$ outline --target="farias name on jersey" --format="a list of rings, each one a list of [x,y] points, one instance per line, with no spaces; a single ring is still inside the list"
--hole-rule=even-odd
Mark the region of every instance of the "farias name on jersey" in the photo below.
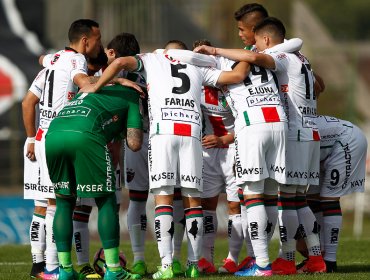
[[[194,108],[195,104],[195,101],[193,100],[178,98],[165,98],[165,105],[168,106],[176,106],[189,107]]]

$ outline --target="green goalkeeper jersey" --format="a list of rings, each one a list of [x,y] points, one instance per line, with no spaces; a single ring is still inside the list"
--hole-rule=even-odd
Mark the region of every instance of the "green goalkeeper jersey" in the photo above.
[[[49,134],[55,131],[73,131],[93,134],[106,143],[110,142],[113,138],[117,137],[121,132],[125,133],[127,128],[142,128],[142,119],[139,108],[139,96],[137,92],[130,88],[119,85],[105,86],[97,93],[80,93],[63,108],[51,123],[47,133]]]

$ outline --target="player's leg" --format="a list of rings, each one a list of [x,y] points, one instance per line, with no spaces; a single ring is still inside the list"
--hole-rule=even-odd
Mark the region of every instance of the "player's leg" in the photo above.
[[[35,205],[32,220],[30,226],[30,239],[32,259],[32,263],[33,263],[30,275],[35,278],[38,278],[43,271],[44,271],[45,265],[44,253],[46,248],[45,233],[45,219],[47,206],[47,202],[43,200],[34,200]]]
[[[183,203],[182,199],[181,188],[175,187],[174,191],[173,208],[174,233],[173,240],[173,271],[175,275],[179,275],[183,273],[181,262],[180,263],[181,257],[181,249],[184,237],[185,227],[185,219]]]
[[[58,260],[57,249],[55,242],[54,233],[53,223],[55,214],[56,212],[56,200],[54,199],[48,199],[48,204],[46,212],[45,222],[46,226],[46,249],[45,254],[46,258],[45,263],[46,261],[46,266],[45,275],[49,274],[52,279],[53,275],[57,273],[59,264]]]
[[[188,247],[187,268],[185,273],[185,277],[193,278],[199,276],[198,263],[201,256],[202,245],[203,239],[203,215],[201,199],[201,193],[198,189],[194,188],[186,188],[182,187],[182,192],[184,207],[186,227],[186,231],[188,243]]]
[[[161,267],[157,272],[153,274],[153,279],[158,279],[171,278],[174,276],[172,268],[173,258],[173,243],[172,241],[174,232],[173,213],[173,198],[174,186],[163,186],[161,187],[152,189],[155,201],[155,215],[154,226],[158,247],[159,254],[161,259]]]
[[[148,197],[149,189],[148,158],[148,133],[144,133],[142,149],[138,152],[134,152],[129,149],[125,150],[124,164],[126,172],[125,173],[125,185],[129,190],[129,203],[127,215],[127,224],[130,237],[132,251],[134,256],[134,260],[131,269],[132,272],[144,276],[147,272],[147,267],[144,256],[145,248],[145,239],[147,228],[147,224],[146,205]]]
[[[199,261],[199,270],[204,273],[208,274],[210,273],[214,273],[217,271],[214,265],[214,248],[216,236],[217,232],[218,222],[216,211],[217,206],[218,202],[218,195],[211,197],[203,197],[201,201],[203,212],[203,217],[204,225],[203,223],[204,232],[202,248],[202,257]],[[202,196],[206,194],[207,185],[208,184],[204,183],[204,190]],[[204,180],[206,179],[204,175]]]

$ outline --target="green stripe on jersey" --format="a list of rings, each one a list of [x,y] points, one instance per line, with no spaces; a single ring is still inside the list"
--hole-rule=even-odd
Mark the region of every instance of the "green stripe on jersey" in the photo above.
[[[250,124],[250,122],[249,117],[246,111],[243,112],[245,121],[247,126],[251,125]]]

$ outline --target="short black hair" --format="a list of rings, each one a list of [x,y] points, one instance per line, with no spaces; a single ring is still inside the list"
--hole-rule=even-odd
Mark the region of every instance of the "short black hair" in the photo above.
[[[116,57],[133,56],[140,53],[140,46],[134,34],[128,33],[123,32],[117,35],[107,44],[107,48],[109,49],[113,49],[116,53]]]
[[[83,35],[85,35],[89,36],[91,32],[93,27],[99,28],[99,24],[93,20],[89,19],[80,19],[75,21],[74,21],[71,25],[68,32],[68,37],[70,42],[73,43],[77,42]]]
[[[182,49],[187,50],[188,50],[188,48],[184,42],[179,40],[171,40],[167,42],[164,47],[165,48],[170,44],[175,44],[179,45]]]
[[[101,48],[97,57],[95,58],[88,57],[87,60],[88,63],[97,66],[102,66],[100,67],[106,66],[108,62],[108,58],[104,50],[104,48]]]
[[[254,27],[254,31],[256,35],[259,31],[264,30],[268,31],[277,35],[281,38],[285,38],[286,32],[286,30],[283,23],[278,19],[274,17],[268,17],[264,19]]]
[[[196,40],[194,41],[192,46],[193,48],[194,49],[199,46],[205,45],[208,46],[212,46],[211,42],[209,40],[205,39],[199,39],[201,40]]]
[[[240,21],[244,16],[253,12],[259,12],[262,16],[263,18],[268,17],[268,13],[266,9],[260,4],[256,3],[251,3],[243,5],[241,8],[239,8],[234,14],[234,18],[238,21]]]

